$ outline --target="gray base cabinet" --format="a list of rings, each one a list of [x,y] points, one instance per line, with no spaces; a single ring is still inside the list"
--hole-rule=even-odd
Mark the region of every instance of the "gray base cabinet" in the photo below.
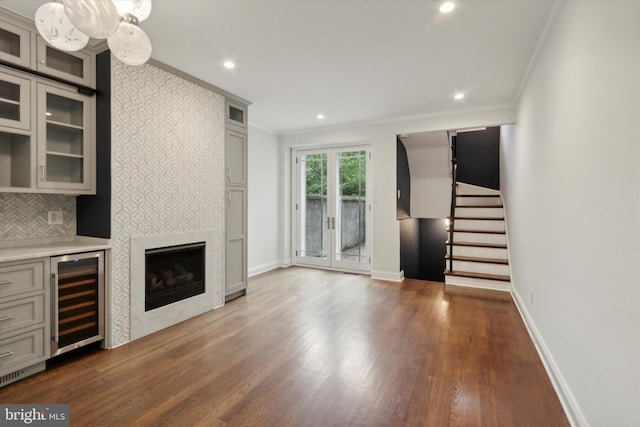
[[[0,264],[0,387],[18,380],[31,373],[44,369],[44,361],[50,357],[50,296],[47,290],[49,271],[48,258],[4,263]]]

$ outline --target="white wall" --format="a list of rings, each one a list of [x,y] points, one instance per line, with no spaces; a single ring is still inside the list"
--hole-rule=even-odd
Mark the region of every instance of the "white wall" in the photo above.
[[[446,131],[424,132],[413,134],[401,139],[406,149],[408,160],[411,180],[410,213],[412,218],[444,218],[450,215],[451,195],[451,186],[450,169],[451,159],[449,141]]]
[[[376,278],[395,280],[401,280],[399,257],[399,225],[396,219],[396,135],[400,134],[486,125],[495,125],[513,122],[514,116],[512,108],[499,108],[501,109],[476,111],[449,115],[437,115],[411,120],[387,122],[383,123],[284,135],[280,137],[283,171],[282,184],[283,198],[282,202],[283,214],[282,226],[285,263],[291,263],[291,213],[290,209],[291,197],[291,147],[298,147],[328,144],[370,143],[372,147],[372,197],[373,209],[372,276]]]
[[[248,131],[248,246],[248,268],[250,276],[276,268],[282,263],[281,246],[282,233],[280,225],[281,207],[280,175],[281,171],[278,136],[250,125]]]
[[[640,142],[636,126],[640,117],[640,2],[618,1],[596,2],[566,2],[518,104],[517,126],[502,130],[502,190],[505,197],[513,282],[518,300],[526,315],[568,404],[576,424],[596,426],[640,426],[640,227]]]

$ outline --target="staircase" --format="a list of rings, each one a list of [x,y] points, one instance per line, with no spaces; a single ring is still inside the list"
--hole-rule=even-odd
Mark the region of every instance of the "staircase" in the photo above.
[[[447,248],[445,278],[445,284],[505,291],[510,291],[510,273],[506,239],[503,207],[499,191],[462,183],[457,183],[454,217],[450,223],[453,228],[453,242],[447,241]]]

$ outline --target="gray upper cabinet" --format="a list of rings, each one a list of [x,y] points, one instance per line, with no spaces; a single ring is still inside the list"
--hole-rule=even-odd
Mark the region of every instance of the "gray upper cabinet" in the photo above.
[[[27,28],[22,27],[9,22],[4,18],[0,20],[0,59],[29,69],[32,65],[32,47],[33,33]]]
[[[42,37],[37,36],[37,60],[36,69],[42,73],[70,81],[84,86],[95,87],[95,55],[83,51],[73,52],[64,52],[56,49],[48,45]]]
[[[92,133],[91,119],[94,114],[92,98],[62,87],[55,87],[38,83],[38,182],[38,188],[53,189],[82,193],[91,191],[93,187],[93,142],[95,139]]]
[[[3,126],[27,131],[31,129],[31,115],[30,110],[32,102],[31,97],[31,81],[15,73],[3,70],[0,76],[0,126]]]
[[[247,185],[247,134],[233,129],[226,129],[225,151],[226,183],[229,185]]]
[[[226,124],[234,126],[238,126],[245,129],[247,128],[247,108],[246,106],[228,99],[227,98],[225,103],[226,113]]]
[[[0,64],[0,192],[80,194],[95,194],[95,97],[80,93],[78,87],[95,87],[95,52],[89,47],[77,52],[62,52],[50,46],[38,34],[32,22],[0,7],[0,60],[10,64]],[[10,63],[27,69],[15,69]]]

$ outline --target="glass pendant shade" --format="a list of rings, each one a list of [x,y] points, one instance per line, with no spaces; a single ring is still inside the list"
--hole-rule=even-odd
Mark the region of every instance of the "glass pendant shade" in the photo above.
[[[107,39],[109,47],[116,58],[125,64],[130,65],[139,65],[143,64],[150,58],[152,49],[151,43],[145,32],[137,26],[129,23],[122,22],[118,28],[115,34]]]
[[[132,14],[141,22],[148,18],[151,12],[152,5],[151,0],[113,0],[120,16],[128,14]]]
[[[62,4],[50,2],[40,6],[36,12],[35,17],[35,24],[40,34],[51,46],[64,51],[76,51],[81,49],[87,45],[89,37],[74,27],[66,15]]]
[[[71,23],[79,30],[90,37],[98,39],[108,38],[116,32],[120,21],[118,11],[112,1],[98,0],[62,0],[64,5],[65,12]]]

